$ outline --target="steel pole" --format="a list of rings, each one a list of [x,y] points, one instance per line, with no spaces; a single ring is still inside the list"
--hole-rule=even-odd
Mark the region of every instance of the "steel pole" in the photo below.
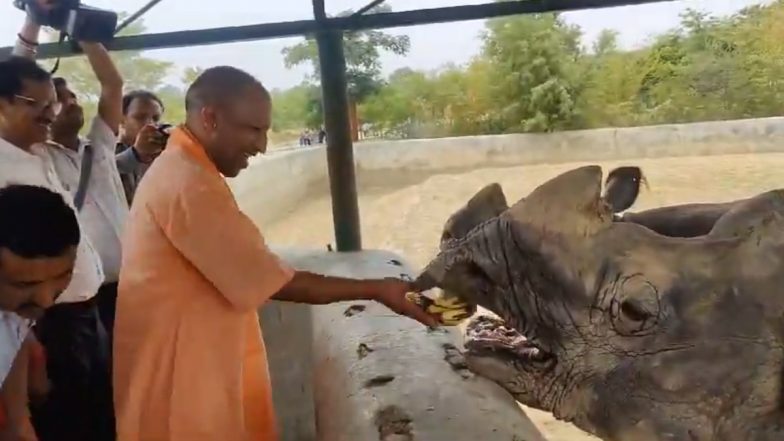
[[[360,221],[349,116],[349,104],[347,90],[346,67],[343,44],[342,32],[338,31],[319,32],[316,37],[318,48],[320,68],[324,121],[327,134],[327,157],[335,236],[337,251],[358,251],[362,249]]]

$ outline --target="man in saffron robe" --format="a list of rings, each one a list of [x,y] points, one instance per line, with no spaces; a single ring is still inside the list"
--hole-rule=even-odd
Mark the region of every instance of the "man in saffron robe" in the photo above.
[[[148,170],[137,191],[127,225],[117,307],[114,344],[114,390],[119,441],[275,441],[277,437],[266,356],[256,310],[269,299],[319,304],[348,300],[374,300],[430,326],[436,326],[435,319],[404,298],[411,287],[405,281],[385,279],[363,281],[322,276],[290,269],[269,250],[254,223],[241,212],[223,177],[234,177],[248,165],[248,158],[265,151],[271,115],[271,101],[268,92],[251,75],[230,67],[217,67],[206,70],[189,88],[186,98],[187,123],[173,131],[166,149]]]

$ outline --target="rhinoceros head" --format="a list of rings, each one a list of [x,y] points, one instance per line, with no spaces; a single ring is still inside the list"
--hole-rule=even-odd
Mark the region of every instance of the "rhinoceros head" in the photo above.
[[[611,186],[639,185],[640,178],[607,180],[612,185],[602,193],[602,170],[596,165],[571,170],[541,185],[521,201],[507,208],[499,186],[488,186],[448,220],[439,253],[418,279],[422,287],[438,286],[448,294],[488,309],[499,317],[477,317],[468,326],[466,346],[470,369],[497,382],[524,404],[549,412],[609,441],[763,439],[762,428],[782,413],[784,301],[784,192],[768,192],[739,205],[720,218],[709,235],[693,238],[666,237],[635,223],[613,221],[613,212],[630,206],[637,192]]]

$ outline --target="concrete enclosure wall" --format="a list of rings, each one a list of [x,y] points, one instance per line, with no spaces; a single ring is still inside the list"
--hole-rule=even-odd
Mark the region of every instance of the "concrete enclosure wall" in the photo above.
[[[548,134],[516,134],[396,141],[376,141],[359,143],[354,148],[358,183],[366,191],[383,186],[393,175],[395,183],[405,179],[414,182],[437,173],[457,173],[476,168],[505,167],[531,164],[633,159],[637,158],[779,152],[784,151],[784,117],[657,126],[561,132]],[[326,153],[324,146],[314,146],[271,153],[256,160],[248,170],[230,183],[242,203],[262,208],[265,215],[259,220],[263,223],[278,220],[308,197],[328,192]]]
[[[273,302],[263,309],[261,317],[274,387],[274,400],[285,441],[463,441],[494,440],[545,441],[542,436],[511,397],[496,384],[468,372],[455,344],[456,336],[446,329],[431,331],[410,319],[399,317],[381,305],[370,302],[347,302],[313,307]],[[295,268],[320,274],[353,278],[380,278],[413,275],[401,257],[390,252],[374,250],[350,253],[287,249],[277,249],[278,254]],[[311,330],[310,342],[302,329]],[[307,315],[312,316],[312,322],[306,323]]]
[[[380,440],[384,441],[517,439],[534,441],[543,439],[511,399],[493,384],[472,377],[459,366],[452,345],[457,339],[448,334],[429,334],[409,320],[392,316],[378,305],[365,304],[312,307],[272,302],[260,311],[275,390],[274,397],[285,441],[313,441],[331,441]],[[380,187],[394,174],[394,181],[400,184],[402,175],[414,182],[429,175],[467,171],[474,168],[503,167],[531,164],[633,159],[638,158],[776,152],[784,151],[784,118],[526,135],[509,135],[361,143],[354,148],[359,185],[365,190]],[[318,146],[273,153],[253,163],[252,168],[230,183],[242,207],[264,215],[257,220],[264,224],[284,217],[306,199],[328,191],[325,147]],[[389,262],[403,259],[380,251],[351,254],[327,253],[323,251],[281,250],[281,254],[296,267],[326,274],[365,278],[412,273],[404,264],[389,266]],[[404,434],[390,432],[399,425]]]

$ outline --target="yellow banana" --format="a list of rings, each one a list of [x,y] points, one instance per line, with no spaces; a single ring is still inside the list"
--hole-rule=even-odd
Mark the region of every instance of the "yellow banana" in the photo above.
[[[437,317],[441,325],[448,326],[455,326],[467,319],[475,312],[475,308],[455,297],[439,295],[434,299],[426,296],[420,293],[411,292],[406,295],[407,300],[417,304],[431,314]]]

